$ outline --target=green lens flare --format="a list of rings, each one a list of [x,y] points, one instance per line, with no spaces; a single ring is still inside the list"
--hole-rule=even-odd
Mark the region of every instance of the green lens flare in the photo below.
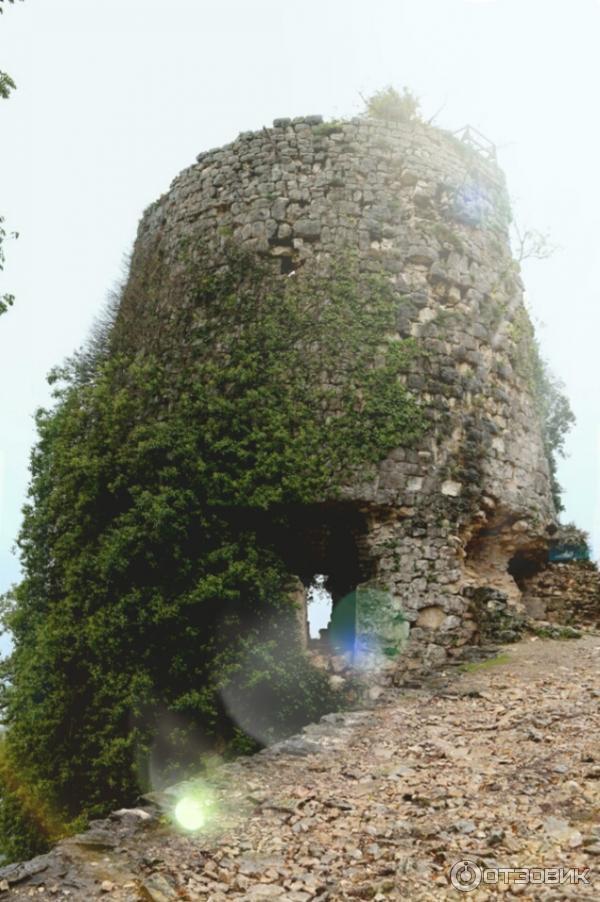
[[[199,831],[205,826],[207,819],[206,807],[200,799],[192,797],[183,797],[177,804],[174,811],[174,817],[178,824],[185,830],[189,832]]]

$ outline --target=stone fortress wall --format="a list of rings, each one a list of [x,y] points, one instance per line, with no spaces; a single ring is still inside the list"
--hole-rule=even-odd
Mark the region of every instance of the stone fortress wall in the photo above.
[[[534,620],[570,626],[587,626],[596,629],[600,628],[600,580],[597,566],[592,562],[551,563],[524,583],[523,601],[527,614]]]
[[[357,611],[357,640],[394,649],[399,635],[392,625],[401,610],[410,624],[410,640],[401,660],[403,667],[440,664],[466,643],[477,641],[489,609],[521,610],[520,591],[511,571],[516,564],[544,556],[555,515],[541,430],[526,371],[529,322],[523,306],[523,287],[512,258],[508,233],[510,211],[504,179],[497,165],[447,132],[418,122],[394,123],[365,119],[328,123],[317,116],[276,120],[271,128],[243,133],[231,144],[199,155],[196,163],[175,178],[169,191],[148,209],[141,222],[132,263],[132,273],[120,316],[144,335],[144,292],[133,290],[155,258],[175,272],[177,249],[183,241],[202,243],[217,265],[229,241],[271,261],[274,279],[291,278],[304,267],[318,268],[350,251],[357,254],[363,271],[382,274],[392,282],[398,298],[397,339],[413,336],[427,352],[427,366],[415,365],[405,380],[427,412],[431,428],[419,448],[397,448],[381,464],[374,479],[360,474],[344,491],[346,507],[324,503],[322,514],[330,534],[338,525],[351,531],[359,560],[356,581],[375,582],[388,590],[376,611]],[[157,303],[166,322],[179,299],[166,289]]]

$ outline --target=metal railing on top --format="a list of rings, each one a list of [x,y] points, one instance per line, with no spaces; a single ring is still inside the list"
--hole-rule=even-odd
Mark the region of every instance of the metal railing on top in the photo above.
[[[497,150],[496,145],[471,125],[466,125],[452,133],[457,138],[462,142],[476,150],[483,156],[489,160],[496,161],[497,157]]]

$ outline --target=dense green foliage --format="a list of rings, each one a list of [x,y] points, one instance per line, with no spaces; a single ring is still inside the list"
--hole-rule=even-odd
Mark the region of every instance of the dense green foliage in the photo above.
[[[297,505],[335,497],[347,476],[381,459],[391,448],[412,443],[424,433],[424,415],[399,378],[419,351],[413,344],[388,341],[395,315],[393,291],[386,281],[360,275],[352,263],[322,278],[300,274],[275,281],[248,259],[232,252],[227,268],[212,274],[186,259],[179,318],[161,332],[159,315],[151,341],[132,340],[123,312],[113,330],[57,374],[57,405],[38,414],[39,441],[32,455],[30,497],[19,542],[26,577],[6,602],[5,623],[14,636],[14,652],[5,665],[2,705],[9,730],[1,763],[0,832],[8,855],[27,854],[81,815],[89,816],[132,801],[158,770],[172,779],[199,765],[202,749],[237,750],[253,747],[226,708],[255,712],[253,733],[265,741],[285,734],[341,703],[324,674],[314,669],[301,651],[286,570],[270,539]],[[147,311],[158,308],[164,286],[159,276],[144,298]],[[272,532],[258,528],[255,512],[267,513]]]

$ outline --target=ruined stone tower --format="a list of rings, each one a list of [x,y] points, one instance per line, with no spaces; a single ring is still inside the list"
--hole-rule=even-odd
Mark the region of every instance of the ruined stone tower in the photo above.
[[[426,412],[430,427],[417,447],[397,447],[373,471],[356,472],[341,494],[294,513],[295,528],[279,542],[290,572],[306,586],[315,573],[327,574],[334,603],[355,592],[355,641],[394,665],[439,664],[464,644],[485,636],[491,618],[520,608],[520,593],[515,577],[544,554],[555,517],[542,432],[528,371],[532,329],[523,306],[522,285],[508,243],[510,212],[503,176],[492,158],[446,132],[417,122],[397,123],[360,119],[334,124],[312,117],[275,121],[272,128],[242,134],[231,145],[202,154],[143,216],[119,318],[120,329],[130,346],[140,351],[157,323],[167,331],[186,295],[177,291],[177,248],[200,246],[206,266],[222,266],[226,244],[246,249],[269,264],[273,280],[298,278],[352,252],[362,271],[381,275],[392,285],[398,302],[394,338],[413,338],[424,352],[404,378],[406,386]],[[148,299],[142,288],[149,271],[165,274],[152,304],[153,326],[148,323]],[[410,625],[408,645],[398,657],[401,619]],[[378,587],[366,607],[360,602],[368,585]]]

